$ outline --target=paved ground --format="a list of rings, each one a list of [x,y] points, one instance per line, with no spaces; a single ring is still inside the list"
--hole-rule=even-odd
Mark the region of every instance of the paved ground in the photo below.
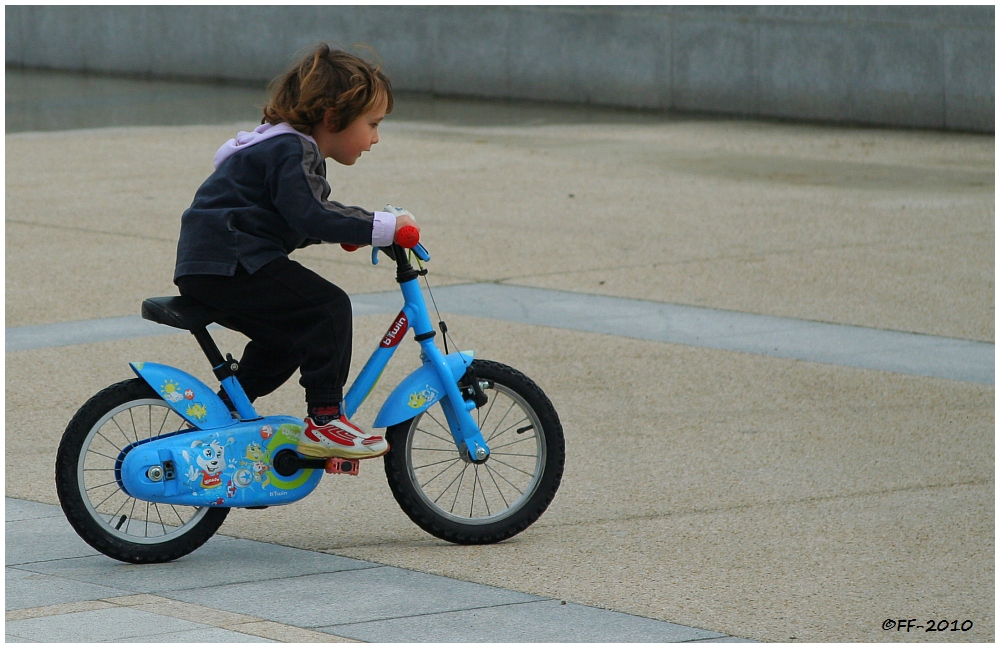
[[[743,638],[772,641],[994,640],[994,384],[649,339],[464,313],[447,316],[460,346],[520,368],[542,385],[557,406],[567,434],[568,466],[561,491],[541,521],[513,540],[493,547],[455,547],[426,536],[397,509],[379,469],[366,470],[356,479],[325,479],[313,496],[296,505],[230,514],[217,546],[249,540],[374,563]],[[655,302],[979,343],[994,342],[994,139],[980,136],[698,120],[558,124],[546,119],[484,126],[397,121],[386,125],[382,142],[356,166],[329,172],[339,200],[377,207],[392,201],[419,215],[431,253],[433,286],[488,283]],[[170,279],[179,216],[210,169],[213,150],[236,129],[231,125],[16,134],[6,136],[6,327],[14,328],[134,316],[143,297],[174,292]],[[128,338],[7,352],[5,463],[7,497],[53,504],[52,465],[57,440],[76,407],[101,386],[129,377],[127,360],[169,361],[208,380],[201,355],[187,335]],[[297,256],[356,295],[393,289],[389,270],[327,246]],[[886,633],[885,618],[970,619],[976,625],[966,633]],[[357,366],[390,322],[383,314],[356,317]],[[301,410],[301,391],[292,383],[262,402],[265,413]],[[406,343],[372,399],[410,370]],[[238,350],[239,335],[219,332],[223,347]],[[67,577],[66,563],[55,561],[50,576]],[[375,407],[360,411],[361,423],[370,423]]]
[[[464,643],[469,642],[725,642],[742,640],[712,632],[508,590],[322,553],[217,535],[189,558],[165,565],[124,566],[96,552],[76,536],[58,507],[9,498],[5,500],[6,642],[261,642],[328,642],[335,641]]]

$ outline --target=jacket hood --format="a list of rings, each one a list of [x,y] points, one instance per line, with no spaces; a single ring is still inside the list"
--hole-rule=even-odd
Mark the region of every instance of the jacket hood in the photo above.
[[[235,138],[229,140],[219,148],[215,155],[214,165],[217,169],[224,161],[236,153],[267,139],[280,135],[289,134],[295,134],[315,144],[315,140],[310,136],[299,132],[287,123],[282,123],[275,125],[264,123],[251,132],[240,131]]]

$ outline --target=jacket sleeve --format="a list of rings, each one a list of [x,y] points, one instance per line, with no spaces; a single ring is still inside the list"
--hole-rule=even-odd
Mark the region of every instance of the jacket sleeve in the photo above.
[[[359,207],[348,206],[329,200],[331,189],[325,177],[325,164],[315,146],[305,139],[296,136],[287,138],[287,145],[282,147],[282,154],[268,171],[267,178],[272,203],[287,224],[306,237],[330,243],[348,243],[358,245],[372,244],[374,214]]]

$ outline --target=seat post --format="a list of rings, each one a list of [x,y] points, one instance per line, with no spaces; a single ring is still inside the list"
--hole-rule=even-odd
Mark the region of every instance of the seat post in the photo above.
[[[243,388],[236,377],[238,362],[233,359],[231,355],[224,358],[205,326],[190,330],[211,364],[214,375],[220,380],[222,388],[229,400],[228,404],[230,411],[234,409],[239,418],[244,421],[255,420],[260,418]]]
[[[206,327],[202,327],[197,329],[191,329],[192,334],[210,362],[214,371],[222,367],[226,361],[218,347],[211,336],[208,332]]]

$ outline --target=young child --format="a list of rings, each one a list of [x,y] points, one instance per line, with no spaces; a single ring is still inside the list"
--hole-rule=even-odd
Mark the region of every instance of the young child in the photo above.
[[[378,126],[393,105],[391,84],[381,70],[356,56],[321,45],[292,69],[273,82],[261,127],[226,142],[215,155],[215,172],[202,184],[182,218],[174,280],[181,293],[227,314],[219,323],[250,337],[236,374],[251,400],[275,391],[299,368],[307,402],[307,415],[297,451],[312,457],[371,458],[388,452],[388,444],[382,437],[368,434],[349,421],[342,410],[343,390],[350,369],[352,346],[352,312],[350,299],[342,289],[287,257],[293,250],[321,242],[384,246],[392,244],[400,227],[417,224],[405,210],[372,212],[330,201],[325,157],[349,166],[379,141]]]

